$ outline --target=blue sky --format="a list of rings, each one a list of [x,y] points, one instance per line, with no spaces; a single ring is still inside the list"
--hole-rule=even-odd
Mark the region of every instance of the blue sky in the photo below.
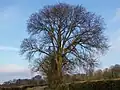
[[[100,64],[101,62],[100,68],[104,68],[117,63],[120,64],[120,54],[119,56],[120,50],[120,23],[120,0],[0,0],[1,4],[0,2],[0,82],[1,82],[15,78],[29,78],[33,76],[28,68],[28,61],[23,59],[25,58],[19,55],[19,47],[21,43],[22,40],[26,37],[27,37],[26,26],[26,22],[30,15],[35,12],[42,8],[45,5],[55,4],[61,2],[63,2],[76,5],[81,4],[89,10],[87,11],[91,11],[94,12],[99,15],[102,15],[103,19],[104,18],[106,25],[106,29],[105,33],[108,37],[109,39],[109,43],[111,46],[109,50],[106,55],[100,57]]]

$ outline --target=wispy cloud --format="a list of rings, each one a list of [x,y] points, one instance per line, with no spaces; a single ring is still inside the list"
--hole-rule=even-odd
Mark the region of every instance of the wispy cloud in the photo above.
[[[120,25],[119,27],[120,19],[120,8],[117,8],[115,11],[114,15],[110,20],[108,26],[110,30],[106,30],[108,31],[106,33],[109,38],[109,43],[110,47],[108,51],[105,56],[103,56],[100,58],[102,65],[101,65],[103,68],[108,67],[117,63],[118,65],[120,63],[119,59],[120,60],[119,52],[120,54]]]
[[[117,8],[115,14],[115,15],[112,20],[112,22],[116,22],[120,21],[120,8]]]
[[[114,29],[109,32],[106,33],[109,34],[109,36],[111,48],[110,48],[112,52],[115,51],[113,52],[118,51],[120,52],[120,25],[119,27],[120,19],[120,8],[117,8],[112,19],[111,18],[112,22],[113,23],[109,25],[110,28],[112,24],[112,26],[113,28],[111,29]],[[117,24],[116,25],[116,23],[117,23]],[[118,25],[118,26],[117,27],[117,25]]]
[[[111,35],[111,47],[112,51],[120,51],[120,29],[117,29],[119,30],[115,30],[117,31]]]
[[[8,46],[0,46],[0,51],[19,51],[19,48],[12,47]]]

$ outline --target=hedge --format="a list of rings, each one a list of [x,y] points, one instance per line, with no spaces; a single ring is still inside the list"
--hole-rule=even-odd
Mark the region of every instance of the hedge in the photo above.
[[[27,86],[17,86],[7,87],[3,87],[5,86],[0,87],[0,90],[26,90],[27,88],[31,88],[36,86],[30,85]]]
[[[69,84],[66,85],[69,87],[69,90],[120,90],[120,79],[118,80],[108,80],[94,81],[79,82],[77,82]],[[0,90],[26,90],[27,88],[31,88],[36,86],[23,86],[21,87],[0,87]],[[62,88],[61,90],[63,90]],[[66,88],[65,90],[67,90]]]
[[[69,90],[120,90],[120,80],[103,80],[99,81],[89,81],[81,83],[82,82],[76,83],[69,84]]]

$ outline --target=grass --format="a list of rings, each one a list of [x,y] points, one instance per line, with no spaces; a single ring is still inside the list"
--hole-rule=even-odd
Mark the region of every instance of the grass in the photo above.
[[[43,88],[46,88],[46,86],[41,86],[43,87],[37,87],[29,88],[26,90],[46,90]]]

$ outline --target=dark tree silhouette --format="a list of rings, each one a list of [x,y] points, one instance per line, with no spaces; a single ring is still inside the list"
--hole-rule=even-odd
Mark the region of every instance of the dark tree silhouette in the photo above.
[[[102,18],[91,12],[88,12],[83,6],[77,5],[78,6],[62,3],[58,3],[60,4],[46,6],[38,12],[32,14],[29,19],[27,23],[27,31],[29,35],[29,37],[23,40],[22,44],[21,45],[21,54],[25,54],[28,60],[44,60],[43,58],[47,56],[51,57],[51,52],[54,56],[54,60],[53,58],[51,62],[52,64],[52,71],[53,71],[52,75],[57,77],[55,78],[51,77],[53,81],[59,85],[63,83],[62,76],[63,76],[62,67],[64,64],[64,59],[62,58],[66,58],[67,61],[83,67],[88,66],[89,66],[93,67],[95,59],[96,53],[99,54],[103,53],[108,47],[107,43],[107,39],[104,35],[104,22]]]

